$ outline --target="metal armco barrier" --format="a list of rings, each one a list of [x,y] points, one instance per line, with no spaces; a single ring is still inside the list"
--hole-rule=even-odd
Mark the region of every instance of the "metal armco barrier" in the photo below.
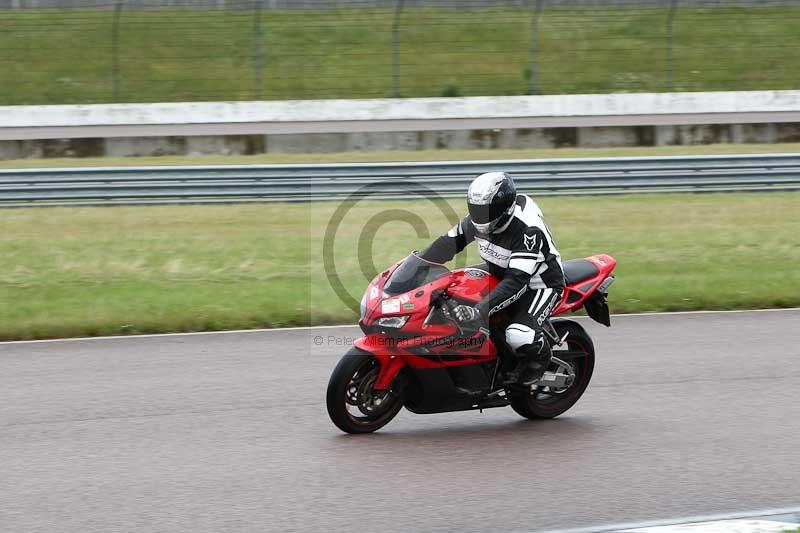
[[[439,162],[283,165],[191,166],[0,170],[0,207],[88,205],[123,205],[205,203],[286,202],[337,200],[368,196],[375,199],[401,199],[422,190],[449,197],[463,196],[470,180],[480,172],[509,171],[520,190],[538,195],[586,195],[676,192],[800,191],[800,154],[753,155],[639,158],[622,158]]]

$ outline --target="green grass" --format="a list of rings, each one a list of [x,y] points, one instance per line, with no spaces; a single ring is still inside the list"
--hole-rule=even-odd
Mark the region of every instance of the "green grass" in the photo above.
[[[283,11],[265,10],[260,14],[260,37],[254,34],[256,12],[247,9],[205,10],[173,9],[124,9],[119,19],[118,46],[112,45],[114,9],[14,10],[4,12],[0,24],[0,104],[41,104],[119,101],[123,102],[381,97],[393,96],[392,39],[393,10],[364,8]],[[770,89],[795,89],[800,81],[800,54],[795,53],[800,7],[679,9],[674,20],[674,86],[667,85],[667,9],[627,9],[543,10],[538,27],[537,91],[541,94]],[[530,88],[531,10],[521,8],[461,9],[406,8],[399,19],[399,92],[402,97],[529,94]],[[113,68],[115,53],[119,63],[119,94],[113,94]],[[256,64],[260,66],[260,90],[256,75]]]
[[[724,144],[683,146],[533,149],[452,150],[322,153],[298,154],[280,153],[253,155],[227,155],[73,158],[56,158],[13,160],[0,160],[0,169],[111,166],[180,165],[300,163],[382,162],[393,161],[417,161],[566,158],[701,155],[764,153],[800,153],[800,143],[777,143],[773,144]]]
[[[0,340],[112,334],[205,330],[353,322],[355,314],[337,298],[329,284],[321,249],[326,229],[340,203],[318,204],[20,209],[0,211]],[[542,199],[541,203],[565,259],[605,252],[619,259],[618,282],[612,287],[610,301],[613,312],[800,306],[800,250],[798,246],[800,194],[673,195]],[[333,245],[335,268],[348,292],[358,301],[366,282],[357,258],[359,250],[374,261],[376,269],[384,268],[414,248],[421,248],[450,225],[437,207],[423,201],[358,203],[343,219]],[[419,234],[396,218],[397,210],[418,214],[428,228]],[[376,233],[371,247],[358,241],[365,226]],[[463,208],[462,201],[449,204],[459,213]],[[468,261],[478,260],[471,246]]]

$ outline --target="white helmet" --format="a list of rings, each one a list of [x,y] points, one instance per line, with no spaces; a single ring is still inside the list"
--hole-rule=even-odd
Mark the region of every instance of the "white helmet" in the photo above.
[[[510,176],[504,172],[488,172],[480,175],[472,181],[467,193],[468,207],[471,220],[478,233],[488,234],[505,225],[513,214],[517,195],[515,186]]]

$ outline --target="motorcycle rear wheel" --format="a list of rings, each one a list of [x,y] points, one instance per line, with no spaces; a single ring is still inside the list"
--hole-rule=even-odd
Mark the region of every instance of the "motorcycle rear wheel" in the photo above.
[[[553,325],[560,338],[568,332],[564,347],[553,349],[553,357],[559,357],[559,352],[566,348],[570,353],[579,352],[583,353],[582,357],[572,358],[568,361],[572,366],[575,372],[575,379],[569,387],[560,391],[553,391],[540,387],[533,391],[509,391],[509,398],[511,406],[519,415],[532,420],[553,418],[563,413],[572,407],[580,398],[589,384],[593,371],[595,359],[595,353],[593,343],[587,332],[577,323],[570,321],[554,321]],[[548,370],[553,371],[559,366],[552,362]]]
[[[344,355],[333,371],[328,384],[326,399],[328,413],[333,423],[344,432],[354,434],[375,432],[393,419],[403,406],[402,400],[392,392],[377,393],[372,387],[380,369],[379,362],[369,353],[353,348]]]

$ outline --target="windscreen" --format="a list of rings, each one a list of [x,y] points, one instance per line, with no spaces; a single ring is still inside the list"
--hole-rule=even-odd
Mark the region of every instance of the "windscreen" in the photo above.
[[[426,261],[414,254],[410,254],[390,276],[384,286],[384,292],[388,295],[392,296],[404,293],[426,284],[450,273],[449,269],[442,265]]]

